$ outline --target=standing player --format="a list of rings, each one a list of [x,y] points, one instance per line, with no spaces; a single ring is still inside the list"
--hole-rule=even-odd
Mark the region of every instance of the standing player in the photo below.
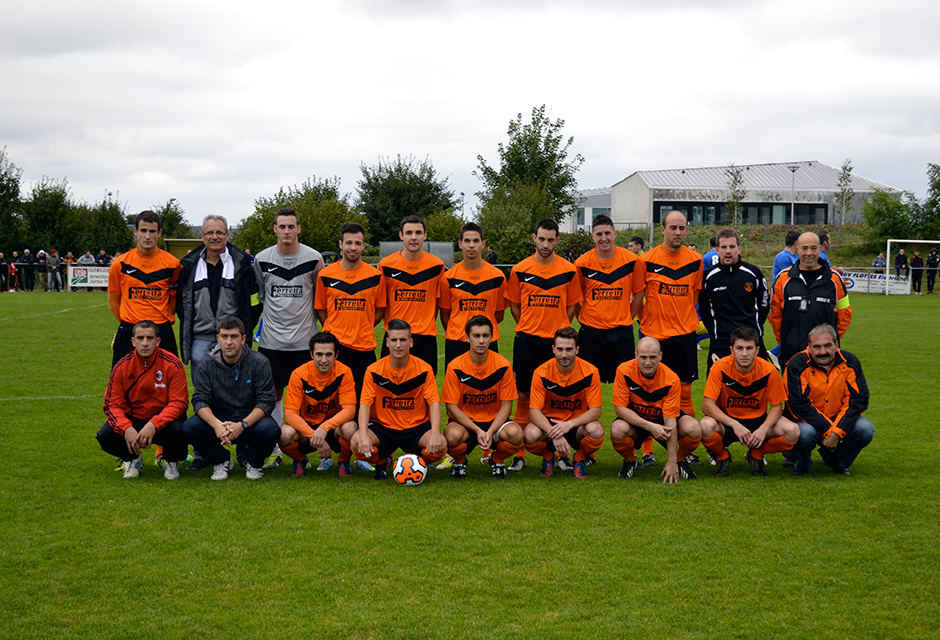
[[[467,321],[482,314],[492,322],[492,334],[489,348],[498,353],[499,323],[503,320],[506,303],[505,299],[506,279],[502,271],[483,260],[483,251],[486,245],[481,227],[471,221],[462,227],[458,246],[463,254],[462,261],[446,271],[440,282],[439,306],[442,325],[445,329],[445,367],[458,356],[467,352],[470,348],[465,330]]]
[[[408,322],[413,332],[413,349],[411,353],[430,365],[435,375],[437,371],[437,298],[440,281],[445,269],[443,260],[423,250],[423,246],[426,239],[426,229],[424,220],[418,216],[407,216],[401,223],[399,235],[404,244],[403,249],[384,258],[378,265],[386,291],[385,326],[387,338],[391,319],[400,319]],[[383,357],[389,355],[389,345],[386,338],[381,353]]]
[[[314,299],[316,275],[322,268],[322,257],[319,252],[299,242],[301,227],[297,214],[291,209],[281,209],[276,213],[274,229],[278,243],[261,251],[253,263],[264,313],[259,342],[259,352],[267,357],[271,364],[277,402],[272,417],[280,424],[284,423],[281,399],[293,371],[309,361],[308,341],[317,331],[317,322],[314,310]]]
[[[614,449],[625,459],[618,477],[632,478],[637,467],[635,450],[650,437],[655,438],[667,451],[667,461],[661,474],[665,483],[675,483],[680,476],[686,479],[697,478],[686,458],[698,445],[701,438],[701,426],[694,418],[680,410],[680,382],[678,376],[661,363],[661,348],[655,338],[645,337],[637,343],[636,358],[623,363],[618,367],[612,393],[612,400],[618,417],[611,425],[611,439]]]
[[[543,219],[538,222],[532,238],[536,246],[536,252],[513,267],[507,285],[506,297],[513,317],[516,322],[513,352],[513,367],[519,396],[513,420],[525,429],[529,422],[529,396],[535,369],[554,357],[554,335],[558,329],[569,326],[582,299],[579,276],[574,266],[553,252],[559,237],[558,223],[551,219]],[[524,457],[513,461],[512,471],[524,467]]]
[[[664,218],[661,230],[664,236],[664,242],[643,255],[641,259],[645,264],[645,304],[641,313],[641,327],[643,335],[655,338],[661,343],[662,362],[679,377],[681,384],[681,409],[694,418],[695,410],[691,393],[692,383],[698,378],[696,330],[700,322],[696,310],[697,300],[702,284],[703,269],[701,255],[682,245],[689,231],[685,214],[679,211],[672,211]]]
[[[413,343],[410,324],[400,319],[391,319],[388,324],[386,340],[390,354],[367,368],[358,415],[358,429],[351,442],[352,448],[375,465],[374,480],[384,480],[391,465],[391,454],[400,447],[404,452],[420,455],[427,464],[444,458],[447,442],[441,430],[440,400],[433,371],[425,361],[409,355]]]
[[[350,440],[356,430],[355,415],[356,401],[353,374],[349,367],[336,359],[341,343],[330,332],[322,331],[311,337],[309,345],[312,360],[292,372],[284,402],[285,424],[281,428],[280,449],[293,460],[292,477],[303,477],[308,461],[307,454],[317,450],[320,458],[319,471],[327,471],[332,465],[332,451],[338,452],[338,476],[346,477],[352,476]]]
[[[764,466],[764,456],[770,453],[790,451],[799,439],[800,431],[796,424],[783,416],[783,403],[786,398],[785,388],[776,368],[766,360],[757,357],[760,335],[751,326],[734,329],[731,335],[732,354],[716,361],[707,378],[703,402],[702,444],[717,457],[715,476],[728,477],[731,458],[727,448],[731,443],[740,442],[748,448],[746,456],[754,476],[767,476]]]
[[[740,259],[740,238],[737,232],[731,229],[723,229],[717,237],[719,264],[706,269],[703,287],[699,299],[699,314],[707,329],[710,340],[706,376],[717,360],[730,354],[730,336],[734,329],[745,326],[754,328],[759,334],[759,357],[767,359],[767,353],[762,340],[763,326],[770,309],[770,299],[766,280],[759,268]]]
[[[622,363],[634,358],[633,318],[641,306],[645,280],[642,262],[631,252],[615,245],[616,233],[612,220],[603,214],[594,218],[592,232],[595,248],[581,255],[574,264],[579,273],[583,300],[578,315],[581,328],[579,332],[579,357],[598,367],[601,382],[613,382],[617,368]]]
[[[375,351],[377,344],[374,334],[374,328],[383,317],[385,305],[385,289],[378,269],[362,261],[361,256],[365,246],[363,226],[355,223],[346,223],[341,227],[339,245],[342,257],[339,261],[329,265],[321,271],[317,280],[315,302],[316,311],[324,331],[328,331],[338,339],[339,345],[336,359],[350,367],[354,379],[356,396],[360,396],[366,369],[376,361]]]
[[[491,320],[483,315],[476,315],[466,322],[465,331],[469,351],[455,358],[447,367],[442,395],[450,420],[445,429],[449,455],[453,457],[452,478],[466,478],[466,455],[478,445],[484,449],[495,448],[491,459],[492,477],[505,479],[506,475],[505,459],[515,454],[522,444],[523,434],[521,427],[510,419],[513,400],[518,398],[510,363],[506,358],[490,351],[494,328]]]
[[[110,310],[120,324],[113,342],[112,367],[134,349],[131,342],[134,324],[148,319],[157,326],[161,348],[177,356],[178,352],[173,326],[176,303],[176,290],[181,268],[180,261],[167,252],[158,248],[157,243],[162,234],[161,217],[153,211],[143,211],[135,218],[135,231],[137,246],[114,260],[109,270],[108,289],[108,302]]]
[[[604,427],[599,421],[602,403],[601,385],[597,368],[578,357],[578,334],[572,327],[564,327],[555,331],[553,349],[554,358],[539,366],[533,374],[531,392],[531,422],[524,430],[526,449],[543,458],[540,476],[547,477],[554,475],[554,450],[567,457],[571,449],[575,449],[573,475],[577,479],[587,478],[586,461],[601,447],[604,437]]]

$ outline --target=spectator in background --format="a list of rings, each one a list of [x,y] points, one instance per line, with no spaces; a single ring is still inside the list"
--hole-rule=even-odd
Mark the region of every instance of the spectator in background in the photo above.
[[[644,245],[644,241],[642,237],[635,235],[629,239],[627,248],[632,252],[638,256],[643,253]]]
[[[689,246],[690,249],[697,252],[697,245],[694,243],[690,243]]]
[[[712,235],[709,240],[710,250],[703,255],[703,269],[706,271],[720,261],[717,249],[718,247],[718,242],[717,235]]]
[[[497,264],[497,254],[494,248],[490,245],[489,252],[487,258],[487,262],[491,264]]]
[[[796,244],[800,234],[794,230],[790,230],[785,237],[785,248],[777,254],[774,260],[772,276],[772,282],[775,282],[779,273],[786,270],[799,260],[797,253]]]
[[[921,295],[922,281],[923,276],[924,260],[920,255],[919,250],[915,250],[914,256],[911,259],[910,263],[913,287],[915,295]]]
[[[15,293],[19,287],[22,291],[22,285],[20,280],[19,265],[19,255],[17,251],[13,251],[11,257],[7,262],[8,285],[10,291]]]
[[[96,265],[95,258],[92,256],[90,251],[86,250],[83,255],[79,257],[76,263],[78,265],[88,267]],[[85,287],[86,292],[92,292],[93,289],[90,287]]]
[[[38,276],[40,291],[46,291],[47,271],[47,254],[42,250],[40,250],[37,255],[36,260],[36,269]]]
[[[7,271],[8,267],[6,259],[3,252],[0,252],[0,292],[6,292],[8,289],[8,284]]]
[[[60,264],[60,272],[63,282],[66,283],[68,282],[68,269],[69,265],[75,264],[76,260],[72,252],[68,251],[65,257],[61,259]]]
[[[908,258],[905,253],[905,249],[900,249],[894,263],[897,278],[900,279],[902,269],[904,272],[904,279],[909,275]]]
[[[59,272],[60,259],[56,249],[52,249],[47,257],[47,291],[52,292],[61,292],[62,288],[62,281]]]
[[[933,249],[926,258],[927,278],[928,294],[932,294],[937,275],[938,267],[940,267],[940,256],[937,249]],[[2,259],[2,254],[0,254],[0,259]]]
[[[879,252],[878,256],[873,259],[871,266],[875,268],[884,269],[887,265],[885,256],[883,252]]]
[[[35,265],[36,261],[34,256],[31,254],[29,249],[25,249],[22,257],[19,262],[23,264],[21,271],[22,275],[21,279],[22,285],[24,291],[33,291],[35,284]]]
[[[104,249],[101,249],[99,255],[95,259],[96,266],[102,267],[106,267],[110,266],[111,258]],[[107,291],[107,287],[101,287],[101,291],[105,292]]]

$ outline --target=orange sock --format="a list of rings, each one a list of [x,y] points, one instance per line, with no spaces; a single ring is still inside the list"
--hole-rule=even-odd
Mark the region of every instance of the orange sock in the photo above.
[[[466,452],[467,452],[467,443],[462,443],[453,448],[447,447],[447,454],[453,457],[455,464],[466,464],[467,460]]]
[[[159,458],[163,456],[163,447],[160,445],[154,445],[154,451],[155,459]]]
[[[427,464],[438,462],[444,458],[447,452],[441,452],[434,454],[430,454],[426,449],[422,448],[421,451],[420,456]],[[466,460],[465,456],[463,460]],[[466,447],[465,443],[463,446]]]
[[[643,442],[642,447],[642,454],[645,455],[654,453],[653,442],[653,438],[649,437]]]
[[[498,441],[492,456],[492,461],[497,464],[504,464],[505,460],[517,453],[518,449],[516,446],[506,442]]]
[[[691,385],[681,385],[680,402],[680,409],[684,411],[694,418],[696,417],[696,411],[691,392]]]
[[[524,443],[517,446],[513,454],[514,457],[520,457],[525,458],[526,454],[526,448]]]
[[[763,459],[765,455],[778,452],[788,451],[794,447],[796,443],[790,443],[783,435],[766,439],[763,446],[759,448],[751,450],[752,457],[759,460]]]
[[[728,450],[724,447],[722,437],[720,433],[716,432],[710,436],[702,438],[701,442],[707,450],[717,455],[718,460],[724,460],[730,457]]]
[[[351,459],[352,453],[349,441],[344,439],[341,437],[337,437],[341,450],[338,456],[338,462],[344,462],[349,463]]]
[[[678,440],[678,452],[677,456],[679,460],[682,460],[689,456],[698,446],[700,442],[700,439],[694,439],[682,436]]]
[[[634,438],[626,437],[621,440],[611,440],[614,448],[624,459],[635,462],[636,460],[635,443],[633,439]]]
[[[552,460],[554,457],[554,452],[549,450],[547,443],[541,440],[533,445],[526,445],[526,450],[534,454],[541,457],[545,460]]]
[[[493,449],[481,449],[481,457],[491,457],[493,452]]]
[[[304,455],[301,453],[298,442],[293,442],[288,445],[281,447],[282,452],[294,461],[299,462],[304,460]]]
[[[525,401],[517,400],[513,417],[513,421],[520,425],[523,429],[530,423],[530,415],[529,402]]]
[[[582,462],[585,460],[598,450],[599,450],[602,445],[604,440],[603,436],[597,439],[586,436],[581,439],[579,448],[573,458],[575,462]]]
[[[374,466],[379,464],[380,460],[377,447],[373,447],[371,455],[364,459]],[[381,459],[382,463],[386,459]],[[362,458],[361,454],[357,457]]]

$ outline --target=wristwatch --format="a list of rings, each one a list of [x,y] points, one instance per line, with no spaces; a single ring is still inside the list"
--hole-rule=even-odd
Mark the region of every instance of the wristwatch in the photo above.
[[[242,428],[246,430],[248,429],[250,425],[244,420],[241,421]]]

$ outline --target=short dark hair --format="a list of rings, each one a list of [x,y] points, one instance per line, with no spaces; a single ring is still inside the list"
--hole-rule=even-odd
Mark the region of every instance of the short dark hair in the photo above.
[[[468,222],[461,227],[459,237],[462,242],[465,232],[475,232],[479,234],[481,240],[484,238],[483,233],[483,229],[479,224],[472,222]]]
[[[614,228],[614,224],[610,217],[603,214],[601,214],[594,217],[592,223],[592,228],[599,226],[609,226]]]
[[[227,330],[238,329],[241,335],[246,335],[245,327],[242,321],[236,316],[227,316],[220,321],[217,328],[217,336],[223,329]]]
[[[830,236],[831,235],[826,232],[822,232],[817,234],[819,238],[820,244],[824,243],[830,240]]]
[[[483,315],[475,315],[468,320],[465,325],[465,334],[469,335],[472,328],[476,326],[487,326],[492,333],[493,329],[493,325],[490,319]]]
[[[535,228],[536,235],[539,229],[552,230],[556,232],[556,235],[559,234],[559,225],[554,219],[546,218],[538,221]]]
[[[718,240],[720,236],[721,235],[714,235],[709,238],[709,244],[711,248],[717,248],[718,246]]]
[[[792,230],[786,233],[785,240],[785,246],[790,247],[795,245],[798,240],[800,234],[797,230]]]
[[[410,334],[412,330],[410,324],[405,320],[396,318],[389,321],[388,326],[388,332],[395,330],[397,331],[402,330],[407,330]]]
[[[316,344],[333,344],[334,354],[339,353],[340,344],[339,340],[331,333],[326,331],[320,331],[312,336],[309,342],[309,350],[313,352]]]
[[[717,247],[721,239],[730,238],[734,238],[736,241],[736,243],[739,247],[741,243],[739,233],[733,229],[727,228],[722,230],[714,237],[712,239],[715,244],[711,246]]]
[[[402,220],[400,224],[400,232],[403,232],[405,224],[419,224],[423,227],[421,228],[426,231],[426,225],[424,219],[419,216],[415,215],[409,215]]]
[[[275,225],[279,217],[286,216],[291,216],[295,218],[295,221],[298,226],[300,225],[299,217],[295,210],[291,208],[282,208],[276,212],[275,219]]]
[[[157,337],[159,337],[159,331],[158,326],[154,322],[147,320],[142,320],[134,325],[132,331],[132,336],[136,338],[136,333],[138,329],[152,329]]]
[[[738,327],[733,330],[730,335],[730,342],[732,347],[737,340],[752,341],[758,346],[760,345],[760,335],[755,328],[746,326]]]
[[[578,332],[570,326],[560,328],[556,331],[553,338],[553,342],[560,338],[574,340],[576,347],[578,344]]]
[[[136,231],[139,227],[140,222],[156,223],[158,226],[158,230],[162,230],[162,220],[159,214],[150,210],[146,210],[137,214],[134,227]]]
[[[633,235],[629,240],[628,243],[638,244],[642,249],[645,245],[645,243],[643,238],[637,235]]]
[[[358,233],[363,235],[363,238],[365,238],[365,233],[364,229],[361,224],[349,222],[342,225],[340,231],[340,243],[344,240],[345,233],[354,234]]]

